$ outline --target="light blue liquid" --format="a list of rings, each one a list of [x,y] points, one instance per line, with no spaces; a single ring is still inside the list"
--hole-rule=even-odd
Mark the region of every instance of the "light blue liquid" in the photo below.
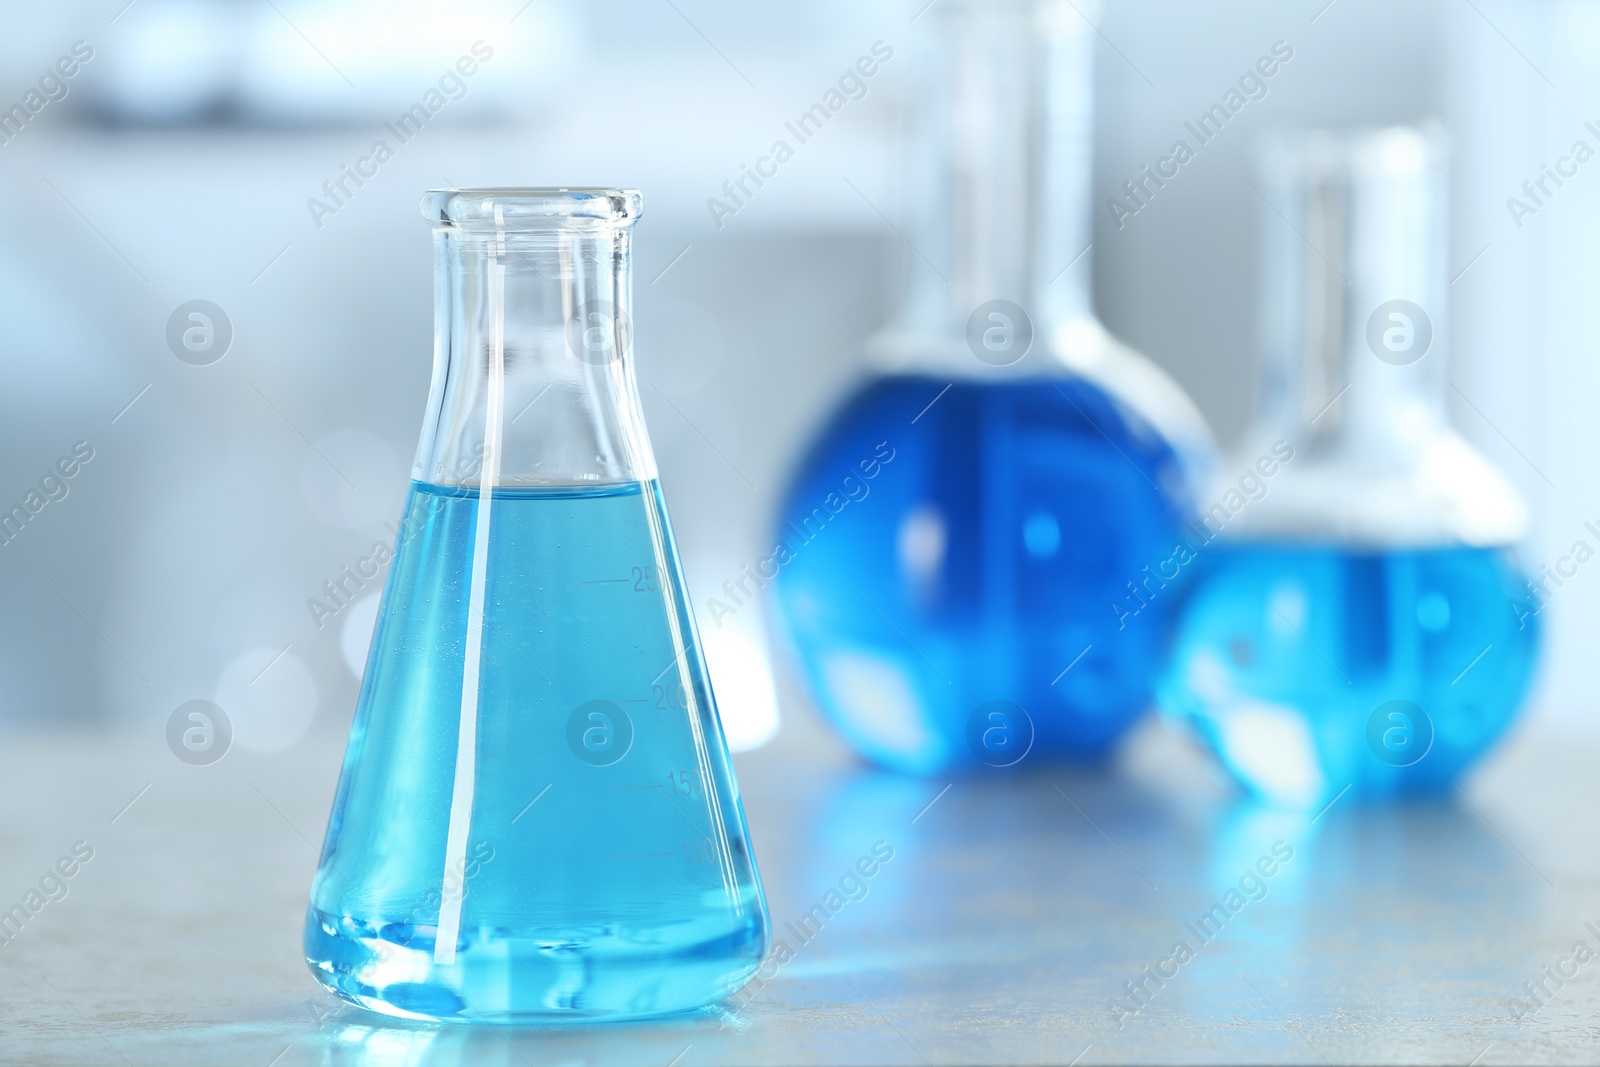
[[[1256,544],[1206,547],[1190,566],[1198,571],[1174,626],[1172,667],[1161,691],[1163,709],[1191,723],[1234,775],[1256,794],[1292,804],[1321,805],[1350,785],[1350,797],[1375,799],[1445,790],[1498,740],[1520,709],[1535,668],[1540,633],[1519,572],[1504,550],[1461,547],[1384,551],[1332,547]]]
[[[333,993],[377,1011],[409,1017],[520,1022],[642,1017],[693,1009],[723,998],[742,986],[764,957],[769,927],[738,795],[694,632],[658,486],[653,481],[586,489],[496,489],[491,504],[471,820],[464,853],[447,871],[446,851],[460,727],[478,492],[414,483],[380,612],[307,920],[304,952],[317,979]],[[454,963],[435,962],[445,883],[464,885]]]
[[[1120,622],[1117,610],[1144,569],[1168,558],[1180,534],[1180,470],[1171,445],[1081,377],[968,383],[904,374],[876,379],[855,395],[824,429],[790,483],[775,538],[786,550],[776,578],[778,614],[816,703],[857,750],[888,767],[923,773],[965,764],[1102,756],[1150,705],[1171,594]]]

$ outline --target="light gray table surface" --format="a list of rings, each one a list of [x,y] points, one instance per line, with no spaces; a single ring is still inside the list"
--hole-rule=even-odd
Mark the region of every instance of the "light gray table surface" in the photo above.
[[[318,735],[271,757],[236,750],[212,767],[184,766],[156,740],[87,736],[7,737],[0,801],[0,909],[9,908],[80,840],[94,855],[0,952],[0,1062],[120,1064],[607,1064],[838,1063],[861,1064],[1198,1062],[1497,1063],[1600,1061],[1600,959],[1568,963],[1579,941],[1600,953],[1600,854],[1597,850],[1600,747],[1519,734],[1444,804],[1368,810],[1342,800],[1318,818],[1255,808],[1219,786],[1205,762],[1155,724],[1142,729],[1112,769],[930,779],[894,776],[858,765],[807,719],[791,719],[776,743],[736,760],[775,927],[795,956],[738,1004],[670,1022],[554,1030],[396,1024],[323,995],[299,953],[302,915],[336,777],[343,738]],[[786,931],[880,840],[895,857],[807,943]],[[1206,941],[1190,928],[1277,844],[1294,854]],[[1175,974],[1150,990],[1141,1011],[1117,1017],[1107,1005],[1149,966]],[[1514,1002],[1541,978],[1553,995],[1519,1022]],[[1182,966],[1162,962],[1182,940],[1194,953]],[[1558,988],[1543,967],[1573,973]]]

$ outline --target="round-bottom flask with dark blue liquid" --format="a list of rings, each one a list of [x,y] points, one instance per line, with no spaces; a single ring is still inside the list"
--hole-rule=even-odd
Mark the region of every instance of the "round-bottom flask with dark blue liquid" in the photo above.
[[[1184,512],[1172,488],[1183,475],[1168,440],[1088,379],[1069,376],[962,381],[909,372],[875,379],[857,392],[824,428],[790,484],[776,538],[793,553],[778,577],[777,604],[812,694],[846,739],[876,762],[919,772],[970,761],[1006,766],[1028,757],[1101,757],[1149,705],[1173,590],[1158,570],[1179,538]]]
[[[922,26],[929,63],[914,203],[920,222],[905,258],[912,280],[902,318],[868,345],[869,372],[817,431],[783,494],[773,536],[776,619],[815,703],[851,745],[878,763],[910,772],[1103,757],[1151,703],[1164,629],[1179,583],[1161,576],[1189,515],[1196,472],[1209,454],[1210,438],[1197,412],[1169,377],[1109,336],[1093,315],[1089,284],[1090,27],[1060,0],[999,4],[957,2],[930,10]]]

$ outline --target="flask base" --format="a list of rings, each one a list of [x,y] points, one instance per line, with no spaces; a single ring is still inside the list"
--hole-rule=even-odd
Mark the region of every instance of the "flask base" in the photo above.
[[[740,989],[759,968],[765,945],[765,927],[758,917],[729,931],[725,922],[693,924],[702,928],[664,930],[648,923],[537,931],[462,930],[454,963],[435,963],[433,931],[400,923],[376,923],[312,911],[306,928],[305,956],[315,978],[329,992],[374,1012],[413,1020],[511,1025],[542,1025],[634,1020],[679,1014],[718,1002]]]

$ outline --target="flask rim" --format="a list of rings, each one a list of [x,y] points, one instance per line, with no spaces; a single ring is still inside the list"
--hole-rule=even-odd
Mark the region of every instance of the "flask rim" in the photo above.
[[[1440,122],[1430,119],[1418,123],[1381,126],[1327,127],[1276,130],[1263,137],[1253,153],[1256,171],[1269,180],[1284,184],[1337,180],[1357,180],[1425,178],[1448,167],[1452,141]]]
[[[606,228],[630,226],[642,215],[643,196],[637,190],[599,187],[497,187],[487,188],[428,190],[421,200],[421,214],[437,228],[525,232],[580,228]]]

